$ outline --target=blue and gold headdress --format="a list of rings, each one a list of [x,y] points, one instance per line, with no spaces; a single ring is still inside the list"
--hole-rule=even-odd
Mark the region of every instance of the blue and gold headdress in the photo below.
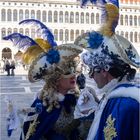
[[[54,40],[54,37],[50,30],[42,23],[40,21],[33,19],[26,19],[28,20],[24,20],[19,23],[20,25],[27,24],[35,25],[37,28],[37,32],[41,32],[42,36],[41,38],[33,39],[25,35],[23,35],[19,33],[14,33],[7,36],[2,39],[7,40],[8,40],[12,41],[14,46],[16,46],[19,50],[23,51],[22,56],[22,58],[23,62],[30,65],[28,76],[30,81],[33,82],[39,81],[39,80],[43,79],[48,76],[49,78],[50,72],[49,72],[47,76],[47,71],[52,68],[54,64],[58,65],[59,66],[63,64],[61,63],[67,62],[74,59],[78,54],[82,52],[82,50],[80,47],[73,44],[65,44],[58,46]]]
[[[119,5],[118,0],[91,0],[89,1],[93,3],[97,6],[101,7],[102,9],[102,19],[103,23],[101,27],[98,31],[94,31],[85,33],[80,36],[75,40],[75,44],[83,47],[88,50],[90,51],[84,55],[82,55],[83,57],[83,61],[90,67],[98,67],[107,71],[108,71],[113,64],[121,64],[126,63],[132,65],[137,68],[139,68],[140,66],[140,59],[139,55],[136,50],[130,42],[122,36],[115,34],[115,29],[118,24],[119,14]],[[81,0],[81,4],[82,6],[86,5],[89,0]]]

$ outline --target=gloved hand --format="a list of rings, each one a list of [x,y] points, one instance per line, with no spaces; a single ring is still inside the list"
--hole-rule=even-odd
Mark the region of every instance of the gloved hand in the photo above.
[[[86,87],[85,89],[81,91],[79,98],[76,105],[74,113],[74,117],[77,118],[84,117],[89,115],[97,109],[98,105],[99,104],[95,101],[94,97]]]

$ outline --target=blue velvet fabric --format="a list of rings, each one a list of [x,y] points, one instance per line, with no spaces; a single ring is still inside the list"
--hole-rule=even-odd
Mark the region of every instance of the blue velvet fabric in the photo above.
[[[41,114],[39,114],[38,119],[39,123],[40,122],[37,126],[36,131],[28,140],[38,140],[43,136],[47,137],[47,140],[66,140],[66,138],[62,135],[64,134],[59,134],[53,130],[53,126],[54,126],[57,120],[58,119],[61,112],[62,106],[64,106],[67,112],[68,112],[72,111],[70,110],[70,106],[75,105],[76,101],[76,100],[75,96],[71,94],[67,94],[65,97],[64,101],[59,103],[61,107],[59,108],[57,108],[53,109],[49,114],[46,110],[46,107],[43,106],[43,108]],[[29,127],[30,122],[25,122],[24,125],[23,130],[25,135],[26,135]],[[35,107],[37,103],[42,103],[42,101],[38,99],[37,99],[33,102],[32,107]],[[35,113],[30,113],[27,115],[31,116]],[[21,135],[20,140],[22,140],[22,136]]]
[[[120,98],[115,98],[109,99],[106,105],[102,114],[98,130],[96,136],[94,140],[104,140],[104,133],[103,131],[107,124],[106,125],[106,121],[109,115],[111,114],[113,119],[114,118],[115,118],[114,127],[116,129],[117,135],[113,140],[138,140],[139,138],[139,103],[135,100],[129,97],[118,97]],[[122,85],[117,88],[124,86],[127,87],[125,86],[129,87],[130,86],[128,85]],[[133,86],[131,85],[130,85],[131,88]]]

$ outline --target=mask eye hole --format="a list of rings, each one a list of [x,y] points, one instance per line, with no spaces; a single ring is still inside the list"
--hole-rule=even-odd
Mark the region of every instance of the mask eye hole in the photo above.
[[[93,77],[95,72],[100,73],[101,69],[97,68],[90,68],[89,73],[89,77],[92,78]]]
[[[92,68],[90,68],[89,73],[88,73],[90,78],[92,78],[92,77],[94,74],[94,69]]]
[[[72,73],[70,72],[65,72],[64,75],[70,75]]]

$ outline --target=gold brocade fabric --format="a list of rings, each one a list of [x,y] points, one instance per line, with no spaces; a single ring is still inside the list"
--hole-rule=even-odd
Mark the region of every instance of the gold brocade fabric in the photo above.
[[[54,129],[57,133],[66,135],[68,134],[64,134],[65,130],[66,130],[68,125],[71,124],[74,118],[73,114],[74,108],[73,106],[72,109],[71,113],[67,114],[69,113],[66,113],[65,109],[63,107],[62,110],[58,119],[54,127]]]

